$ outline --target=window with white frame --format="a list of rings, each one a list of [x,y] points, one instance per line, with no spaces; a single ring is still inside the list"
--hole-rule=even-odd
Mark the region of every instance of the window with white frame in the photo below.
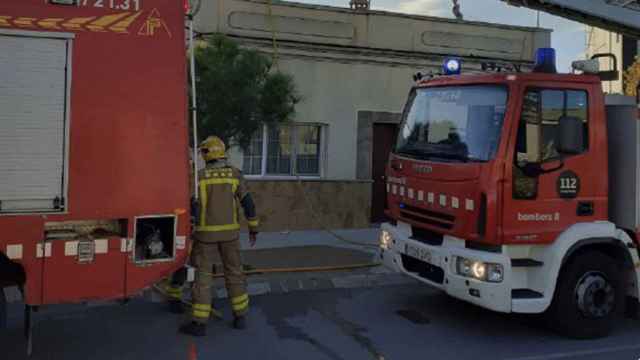
[[[276,126],[265,126],[255,134],[248,148],[244,150],[243,171],[245,175],[262,176],[297,176],[320,177],[322,174],[324,125],[296,123]]]

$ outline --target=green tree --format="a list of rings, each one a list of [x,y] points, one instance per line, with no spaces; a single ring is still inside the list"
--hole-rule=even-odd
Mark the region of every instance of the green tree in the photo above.
[[[640,82],[640,57],[636,57],[635,61],[629,68],[624,71],[623,76],[625,87],[624,91],[625,95],[632,96],[636,97],[637,93],[637,89]]]
[[[211,135],[216,135],[227,143],[245,148],[249,145],[252,137],[264,124],[271,125],[290,121],[295,113],[295,106],[300,100],[292,76],[273,70],[271,58],[253,50],[240,47],[237,43],[221,35],[216,35],[209,38],[207,42],[196,49],[196,76],[198,125],[199,137],[203,139]]]

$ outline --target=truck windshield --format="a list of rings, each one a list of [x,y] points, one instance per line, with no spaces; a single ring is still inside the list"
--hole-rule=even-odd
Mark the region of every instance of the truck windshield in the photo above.
[[[471,86],[439,87],[417,89],[413,94],[401,125],[396,146],[396,153],[419,159],[448,162],[483,162],[493,159],[498,146],[507,102],[507,90],[505,86],[491,85],[475,85]]]

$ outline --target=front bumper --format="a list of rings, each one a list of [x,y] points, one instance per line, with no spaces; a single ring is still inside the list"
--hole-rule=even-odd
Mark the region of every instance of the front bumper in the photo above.
[[[467,249],[464,240],[445,235],[441,245],[430,245],[411,238],[411,228],[407,225],[400,223],[396,226],[382,224],[382,230],[388,231],[393,239],[387,251],[382,249],[380,255],[385,266],[442,290],[454,297],[494,311],[509,313],[512,309],[511,288],[511,263],[509,258],[503,254]],[[484,262],[502,264],[504,276],[502,282],[498,283],[485,282],[456,274],[455,257],[463,257]],[[407,245],[431,253],[429,262],[419,260],[407,254]]]

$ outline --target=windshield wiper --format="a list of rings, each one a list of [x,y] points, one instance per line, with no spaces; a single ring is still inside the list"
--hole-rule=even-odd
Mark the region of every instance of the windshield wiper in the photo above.
[[[471,158],[462,154],[446,152],[441,152],[429,151],[431,152],[426,152],[422,154],[427,158],[431,158],[432,157],[453,160],[457,160],[461,162],[481,162],[483,161],[475,158]]]
[[[415,146],[405,145],[397,150],[397,154],[402,154],[416,159],[423,160],[428,160],[433,158],[437,158],[449,160],[453,160],[467,163],[468,162],[485,162],[484,160],[476,158],[466,156],[459,153],[455,153],[443,151],[430,151]]]
[[[414,147],[409,146],[405,146],[398,149],[396,153],[406,155],[408,156],[417,159],[424,159],[425,155],[425,151],[421,149]]]

